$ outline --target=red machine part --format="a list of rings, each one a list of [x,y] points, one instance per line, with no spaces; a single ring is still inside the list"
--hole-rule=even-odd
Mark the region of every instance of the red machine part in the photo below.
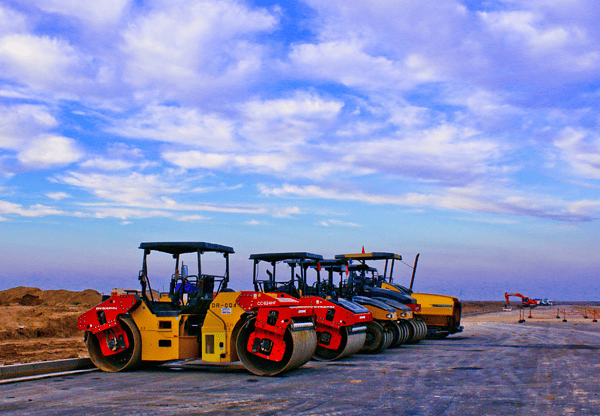
[[[82,315],[78,319],[78,329],[88,331],[97,336],[102,352],[105,356],[115,354],[129,347],[129,340],[126,333],[117,319],[119,315],[126,313],[137,305],[140,301],[135,295],[117,295],[111,297]]]
[[[505,294],[506,304],[509,305],[509,297],[514,296],[512,297],[517,297],[521,298],[522,304],[522,306],[527,306],[534,307],[538,305],[537,301],[535,299],[531,299],[522,295],[523,294],[515,293],[509,293],[505,292]]]
[[[283,334],[275,333],[256,327],[255,331],[250,336],[248,340],[247,349],[258,356],[268,359],[272,361],[280,362],[283,358],[286,348]]]
[[[316,324],[317,339],[318,345],[335,350],[341,345],[342,339],[340,328],[346,326],[350,327],[358,323],[366,323],[373,320],[370,312],[356,314],[328,300],[313,296],[304,296],[299,299],[300,303],[311,307],[314,309]]]
[[[340,347],[342,340],[342,336],[339,329],[334,329],[330,326],[325,325],[321,323],[317,323],[316,328],[317,337],[317,341],[318,345],[325,347],[329,349],[336,350]]]
[[[415,313],[420,313],[421,311],[421,305],[419,304],[406,304],[406,306],[410,307],[414,314]]]
[[[106,330],[96,334],[103,356],[109,356],[115,354],[121,351],[126,350],[129,346],[129,338],[119,322],[117,325]]]
[[[315,314],[313,308],[309,305],[302,305],[299,300],[287,294],[277,294],[277,297],[273,297],[261,292],[242,291],[236,300],[236,303],[246,311],[250,311],[256,308],[259,308],[259,313],[262,308],[270,309],[275,308],[286,307],[290,309],[292,318],[305,317],[311,317]]]
[[[246,311],[249,311],[258,307],[270,307],[291,306],[295,306],[299,305],[298,300],[290,296],[283,294],[278,294],[277,298],[267,295],[262,292],[242,291],[236,300],[236,303]]]
[[[138,298],[134,295],[117,295],[111,297],[82,315],[78,319],[78,329],[91,332],[95,334],[118,325],[117,317],[121,314],[126,313],[140,302]]]
[[[292,318],[313,318],[314,310],[310,304],[302,304],[297,299],[285,294],[278,294],[276,298],[260,292],[249,292],[243,291],[235,301],[242,309],[249,311],[257,308],[257,314],[255,324],[255,331],[249,336],[247,349],[258,356],[277,362],[282,361],[286,348],[284,338],[286,330],[293,323]]]
[[[370,313],[362,314],[356,314],[348,310],[325,299],[314,296],[304,296],[299,299],[300,303],[311,307],[314,309],[315,316],[317,324],[320,324],[338,329],[343,326],[351,326],[359,322],[366,322],[366,318],[360,318],[361,315],[370,315]]]

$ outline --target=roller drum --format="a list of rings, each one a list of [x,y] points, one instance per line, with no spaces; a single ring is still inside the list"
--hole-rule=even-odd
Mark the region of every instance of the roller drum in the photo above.
[[[304,329],[296,331],[292,331],[288,325],[284,337],[284,342],[286,346],[282,360],[278,362],[266,359],[255,354],[248,350],[248,342],[250,335],[255,331],[255,319],[251,319],[240,330],[236,343],[238,355],[243,365],[251,372],[260,376],[273,376],[293,369],[303,365],[310,360],[314,353],[317,345],[317,338],[314,329]]]
[[[133,319],[129,316],[119,316],[118,319],[128,338],[129,347],[125,350],[115,354],[107,356],[103,355],[97,336],[88,331],[85,336],[85,343],[89,353],[90,358],[94,365],[103,371],[108,372],[114,372],[132,370],[139,366],[141,362],[141,348],[142,342],[140,333]]]
[[[366,338],[366,332],[362,331],[357,333],[349,333],[348,327],[341,327],[340,332],[342,336],[341,346],[335,350],[326,348],[326,347],[317,345],[316,351],[313,356],[314,359],[320,361],[332,361],[340,359],[359,352],[364,346]]]

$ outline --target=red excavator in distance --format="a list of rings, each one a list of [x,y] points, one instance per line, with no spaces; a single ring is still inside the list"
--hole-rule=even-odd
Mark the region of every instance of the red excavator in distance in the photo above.
[[[509,297],[514,296],[512,297],[517,297],[521,298],[522,303],[521,304],[522,307],[528,307],[533,308],[537,306],[538,306],[538,302],[534,299],[531,299],[522,295],[523,294],[515,293],[509,293],[505,292],[506,306],[510,306],[510,304]]]

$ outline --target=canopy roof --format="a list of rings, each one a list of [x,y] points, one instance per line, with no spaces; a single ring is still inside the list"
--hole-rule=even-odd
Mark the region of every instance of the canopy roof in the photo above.
[[[297,260],[301,261],[310,260],[321,260],[324,258],[320,255],[311,253],[303,252],[288,252],[286,253],[273,253],[253,254],[249,255],[251,260],[257,260],[271,262],[277,262],[285,260]]]
[[[370,252],[372,253],[367,253],[345,254],[335,255],[335,259],[344,259],[344,258],[356,260],[376,260],[391,259],[402,260],[401,255],[393,253],[379,252]]]
[[[173,255],[177,255],[185,253],[190,253],[199,251],[204,252],[235,253],[232,247],[221,245],[204,242],[146,242],[140,244],[139,248],[142,249],[154,250],[169,253]]]

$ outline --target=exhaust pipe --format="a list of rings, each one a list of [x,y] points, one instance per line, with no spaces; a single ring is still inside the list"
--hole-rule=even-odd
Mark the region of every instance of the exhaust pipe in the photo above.
[[[418,253],[415,258],[415,263],[414,261],[412,276],[410,285],[409,290],[412,295],[412,291],[414,280],[417,267],[417,264],[420,253]]]

